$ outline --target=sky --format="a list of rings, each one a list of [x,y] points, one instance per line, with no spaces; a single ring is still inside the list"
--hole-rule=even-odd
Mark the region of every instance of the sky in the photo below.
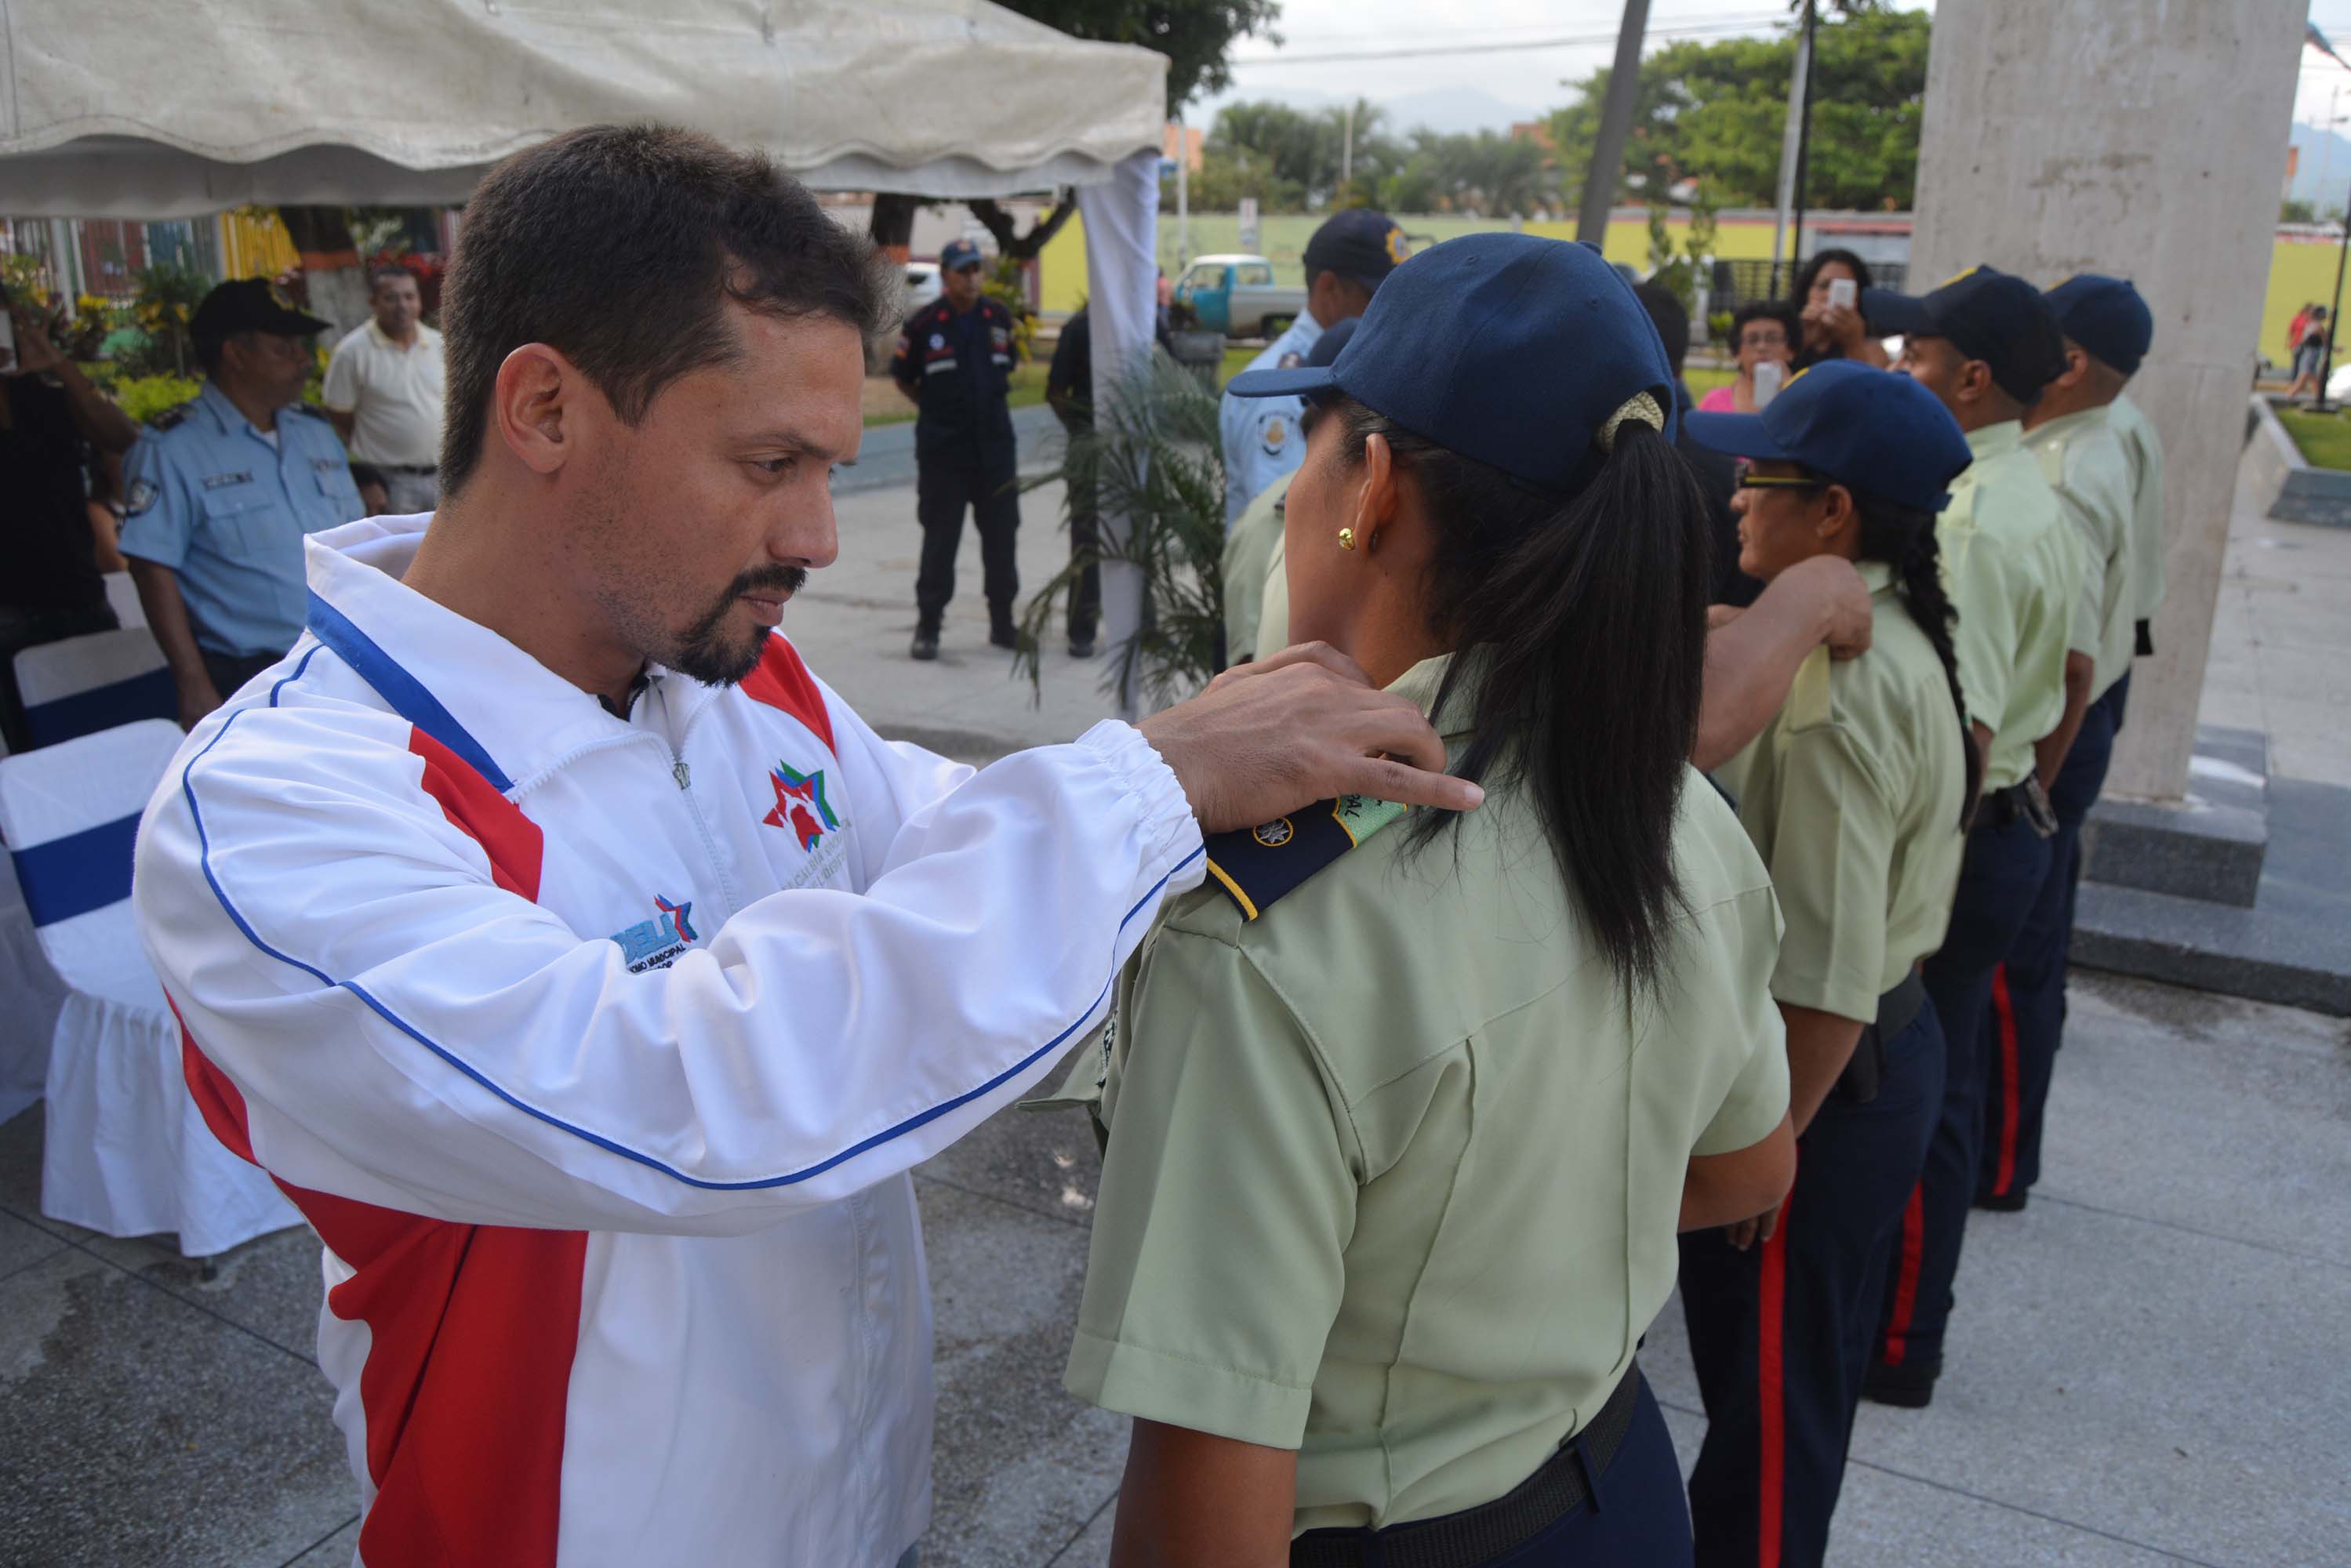
[[[1429,0],[1284,0],[1280,50],[1250,39],[1235,49],[1233,89],[1191,106],[1186,119],[1208,126],[1221,102],[1291,93],[1337,101],[1355,93],[1377,103],[1436,93],[1463,99],[1465,112],[1475,112],[1467,95],[1482,94],[1520,112],[1541,114],[1570,101],[1566,85],[1611,62],[1622,0],[1479,0],[1474,5],[1445,8],[1460,19],[1441,33],[1428,30]],[[1652,0],[1648,22],[1652,49],[1668,35],[1708,38],[1767,35],[1788,12],[1786,0]],[[2351,139],[2351,70],[2307,48],[2302,52],[2294,119],[2307,124],[2324,124],[2332,111],[2342,118],[2337,131]],[[2351,58],[2351,0],[2314,0],[2310,16],[2346,58]],[[1309,57],[1381,51],[1413,51],[1390,59],[1311,62]],[[1510,45],[1491,53],[1438,54],[1430,51],[1467,44]],[[1560,38],[1589,39],[1581,45],[1550,45]],[[1931,0],[1913,7],[1931,11]]]
[[[1440,31],[1430,30],[1428,0],[1284,0],[1280,50],[1250,39],[1234,49],[1234,89],[1194,105],[1186,118],[1209,125],[1219,103],[1292,91],[1338,100],[1355,93],[1378,104],[1430,93],[1483,93],[1526,114],[1541,114],[1567,104],[1573,94],[1565,85],[1611,62],[1623,0],[1479,0],[1473,6],[1438,7],[1458,21]],[[1788,14],[1787,0],[1652,0],[1648,23],[1651,48],[1674,37],[1721,37],[1768,35]],[[1383,51],[1406,51],[1396,58],[1313,62],[1311,57]],[[1444,54],[1436,50],[1485,43],[1509,46],[1494,52]],[[1562,38],[1588,40],[1573,46],[1552,43]],[[2350,10],[2351,0],[2325,0]]]

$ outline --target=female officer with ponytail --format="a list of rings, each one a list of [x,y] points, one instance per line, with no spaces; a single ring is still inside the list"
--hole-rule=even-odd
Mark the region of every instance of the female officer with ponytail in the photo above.
[[[1968,805],[1978,798],[1979,765],[1966,724],[1935,528],[1948,483],[1971,462],[1969,445],[1953,416],[1917,382],[1847,361],[1828,361],[1798,375],[1761,414],[1692,414],[1692,438],[1746,462],[1737,496],[1742,570],[1764,581],[1822,554],[1854,560],[1874,593],[1871,652],[1843,664],[1815,653],[1765,731],[1717,774],[1771,873],[1786,922],[1771,987],[1785,1023],[1799,1175],[1776,1217],[1682,1239],[1682,1302],[1709,1427],[1689,1488],[1699,1564],[1819,1564],[1824,1552],[1887,1262],[1941,1100],[1945,1043],[1917,966],[1942,942],[1962,861]]]
[[[1345,797],[1208,843],[1211,882],[1176,904],[1121,980],[1112,1029],[1070,1075],[1107,1138],[1090,1266],[1067,1381],[1081,1397],[1136,1417],[1112,1551],[1114,1564],[1687,1564],[1690,1527],[1673,1449],[1634,1352],[1674,1285],[1677,1230],[1774,1209],[1791,1176],[1783,1035],[1769,994],[1779,923],[1767,874],[1727,804],[1687,766],[1698,709],[1708,568],[1704,503],[1671,439],[1671,369],[1632,290],[1589,248],[1501,233],[1447,241],[1398,267],[1333,365],[1237,377],[1234,395],[1310,395],[1306,455],[1286,499],[1285,546],[1292,634],[1332,644],[1435,715],[1460,774],[1486,785],[1484,808],[1458,819]]]

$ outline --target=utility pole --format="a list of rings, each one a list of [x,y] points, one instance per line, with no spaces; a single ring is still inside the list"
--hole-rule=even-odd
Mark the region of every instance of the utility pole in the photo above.
[[[1188,185],[1189,140],[1181,110],[1175,118],[1178,134],[1176,185],[1178,228],[1177,233],[1177,265],[1176,275],[1180,277],[1188,267]]]
[[[1772,293],[1782,293],[1782,265],[1793,259],[1792,250],[1801,250],[1801,219],[1802,197],[1799,192],[1807,148],[1814,20],[1812,0],[1806,0],[1803,20],[1799,31],[1783,136],[1782,156],[1777,194],[1778,219],[1774,235]],[[1792,235],[1790,231],[1791,212],[1796,214],[1796,232]]]
[[[1604,247],[1609,217],[1623,164],[1625,149],[1636,100],[1640,58],[1648,6],[1647,0],[1626,0],[1614,58],[1578,219],[1577,240],[1597,248]]]
[[[1356,101],[1352,96],[1345,104],[1343,145],[1342,186],[1343,190],[1352,184],[1352,155]]]
[[[1804,0],[1802,49],[1806,63],[1801,99],[1799,132],[1792,193],[1792,216],[1789,238],[1792,262],[1802,263],[1803,221],[1806,208],[1810,118],[1816,79],[1817,17],[1816,0]]]
[[[2317,396],[2313,406],[2313,412],[2331,412],[2334,406],[2328,401],[2328,383],[2331,378],[2333,353],[2343,298],[2346,262],[2351,262],[2351,194],[2346,194],[2345,217],[2341,225],[2342,236],[2338,247],[2338,271],[2323,337],[2322,362]]]

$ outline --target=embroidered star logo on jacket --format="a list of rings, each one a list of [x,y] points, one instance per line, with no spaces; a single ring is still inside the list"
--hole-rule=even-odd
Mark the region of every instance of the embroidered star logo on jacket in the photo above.
[[[826,798],[822,768],[803,776],[780,760],[768,775],[775,793],[775,806],[762,820],[764,824],[782,829],[794,835],[802,850],[811,851],[825,833],[839,829],[840,821]]]

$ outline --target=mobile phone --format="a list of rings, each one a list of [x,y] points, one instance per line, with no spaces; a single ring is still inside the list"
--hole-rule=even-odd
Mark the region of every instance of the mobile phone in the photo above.
[[[1783,362],[1777,361],[1765,361],[1756,366],[1752,375],[1755,407],[1760,411],[1768,404],[1782,387],[1786,368]]]
[[[1831,306],[1852,309],[1857,302],[1857,283],[1852,278],[1837,278],[1830,281],[1828,298]]]

